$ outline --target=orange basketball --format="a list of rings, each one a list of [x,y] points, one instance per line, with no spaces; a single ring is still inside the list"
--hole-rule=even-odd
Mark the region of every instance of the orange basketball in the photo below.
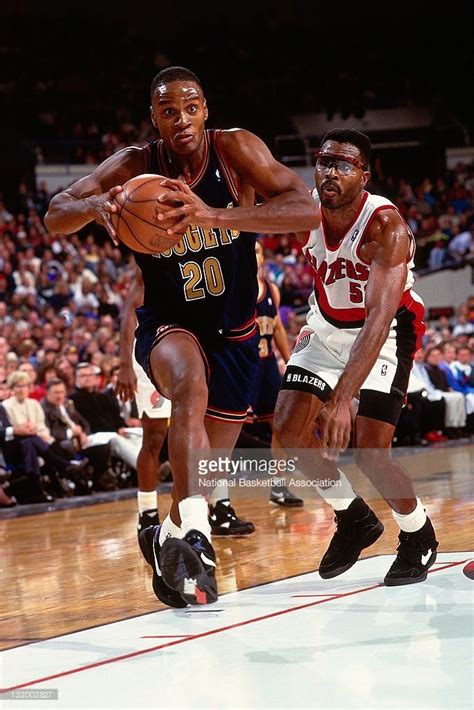
[[[120,240],[132,250],[147,254],[156,254],[172,247],[182,238],[183,234],[167,234],[166,230],[175,225],[179,218],[167,220],[158,220],[158,213],[168,211],[183,203],[174,200],[174,204],[166,204],[158,201],[157,196],[165,189],[160,183],[165,179],[162,175],[148,174],[142,174],[128,180],[123,186],[123,190],[115,197],[115,201],[121,208],[118,213],[113,213],[111,220]]]

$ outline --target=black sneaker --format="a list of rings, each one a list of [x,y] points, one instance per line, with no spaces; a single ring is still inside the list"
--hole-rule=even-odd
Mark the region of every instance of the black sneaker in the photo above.
[[[297,497],[285,486],[272,486],[269,500],[270,504],[278,505],[285,507],[302,507],[304,504],[303,500]]]
[[[338,576],[353,566],[358,559],[362,550],[376,542],[383,532],[383,525],[362,498],[357,497],[346,510],[335,511],[335,521],[337,525],[337,529],[321,561],[319,568],[319,574],[324,579],[329,579]]]
[[[212,546],[204,534],[194,529],[187,532],[183,539],[169,538],[162,545],[159,559],[163,580],[168,586],[182,597],[188,604],[207,604],[217,601],[218,595],[215,575],[216,561],[215,553]]]
[[[436,562],[438,544],[431,520],[427,517],[425,524],[420,530],[412,533],[400,531],[399,536],[399,544],[397,548],[397,556],[384,579],[384,585],[389,586],[396,586],[417,583],[426,580],[428,569]]]
[[[237,517],[229,499],[217,500],[215,505],[209,505],[209,523],[211,527],[211,533],[215,536],[227,536],[231,535],[240,536],[251,534],[255,531],[255,525],[251,522],[246,522]]]
[[[147,563],[152,567],[153,573],[152,584],[153,590],[158,599],[165,604],[171,607],[178,608],[184,608],[188,605],[179,593],[169,588],[163,580],[158,560],[161,548],[159,544],[159,533],[161,526],[145,527],[139,534],[138,538],[141,551]]]
[[[139,514],[138,520],[137,531],[137,535],[146,528],[158,525],[160,523],[157,508],[153,509],[148,509]]]

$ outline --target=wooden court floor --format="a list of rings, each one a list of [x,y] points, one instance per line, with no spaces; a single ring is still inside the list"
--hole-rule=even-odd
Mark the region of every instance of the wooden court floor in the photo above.
[[[136,503],[134,499],[119,501],[0,521],[1,577],[0,612],[0,650],[156,611],[162,607],[151,590],[151,571],[141,557],[136,540]],[[332,510],[316,496],[306,498],[304,507],[292,510],[269,505],[267,495],[233,500],[239,516],[253,521],[257,529],[253,535],[242,538],[213,538],[218,560],[218,578],[220,595],[315,570],[332,534],[333,520]],[[464,445],[424,450],[409,454],[401,460],[414,478],[417,493],[422,499],[435,526],[442,552],[473,550],[473,518],[474,444]],[[371,505],[385,525],[385,534],[366,552],[366,556],[395,553],[398,530],[388,508],[360,473],[348,471],[354,486]],[[165,517],[170,497],[163,494],[160,498],[160,517]]]

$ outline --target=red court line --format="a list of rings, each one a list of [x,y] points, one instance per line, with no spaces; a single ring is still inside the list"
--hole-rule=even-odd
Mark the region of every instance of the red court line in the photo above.
[[[0,693],[2,693],[27,687],[40,683],[88,670],[131,658],[136,657],[159,650],[210,636],[254,623],[318,605],[380,588],[385,586],[381,582],[371,586],[349,592],[342,593],[336,597],[331,597],[285,609],[222,627],[155,646],[71,669],[46,676],[5,688],[0,688]],[[467,559],[462,561],[453,562],[429,571],[431,573],[466,563]]]
[[[292,594],[290,598],[305,598],[324,597],[337,598],[342,595],[341,594],[333,593],[334,594],[328,593],[330,594],[311,594],[293,595]]]
[[[147,635],[140,637],[141,638],[188,638],[192,636],[193,635]]]

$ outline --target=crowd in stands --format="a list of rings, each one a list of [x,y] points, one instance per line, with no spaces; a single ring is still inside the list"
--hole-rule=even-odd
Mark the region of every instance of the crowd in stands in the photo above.
[[[3,454],[3,476],[0,480],[0,506],[5,495],[1,483],[17,473],[16,489],[19,499],[42,501],[63,495],[113,490],[134,483],[136,459],[141,439],[136,412],[124,408],[112,391],[119,363],[119,315],[132,278],[132,256],[128,250],[115,247],[100,228],[92,226],[70,236],[48,234],[42,222],[50,197],[44,185],[31,192],[24,183],[19,186],[16,209],[0,200],[0,401],[0,443]],[[430,443],[471,433],[474,407],[474,296],[450,318],[442,317],[428,325],[412,376],[408,406],[404,410],[397,436],[397,443]],[[473,167],[456,169],[447,180],[427,181],[413,190],[408,182],[402,180],[394,197],[415,233],[419,249],[431,242],[450,253],[454,262],[473,258],[472,217]],[[294,235],[262,235],[267,274],[281,289],[281,316],[292,344],[299,330],[312,286],[312,272]],[[438,244],[438,233],[447,236],[442,248]],[[463,249],[452,248],[461,235]],[[38,479],[47,479],[48,486],[37,487]],[[15,478],[10,483],[10,493],[15,492]]]
[[[384,176],[382,162],[375,160],[372,169],[371,191],[384,195],[394,202],[408,223],[415,237],[417,247],[415,262],[417,270],[422,273],[438,270],[449,266],[456,267],[468,262],[474,263],[474,163],[460,163],[454,168],[435,178],[426,178],[417,184],[412,184],[409,180],[403,179],[396,181],[390,176]]]
[[[466,164],[460,163],[453,169],[446,171],[443,176],[432,180],[427,178],[417,185],[405,179],[396,180],[392,177],[384,175],[380,161],[376,160],[372,167],[372,177],[368,187],[371,192],[383,195],[395,203],[412,230],[416,242],[415,269],[418,273],[423,274],[449,267],[455,268],[474,263],[474,163]],[[312,284],[311,269],[299,251],[297,239],[292,234],[286,237],[267,235],[263,239],[264,249],[273,256],[271,267],[272,273],[282,290],[282,304],[294,306],[305,303]]]

